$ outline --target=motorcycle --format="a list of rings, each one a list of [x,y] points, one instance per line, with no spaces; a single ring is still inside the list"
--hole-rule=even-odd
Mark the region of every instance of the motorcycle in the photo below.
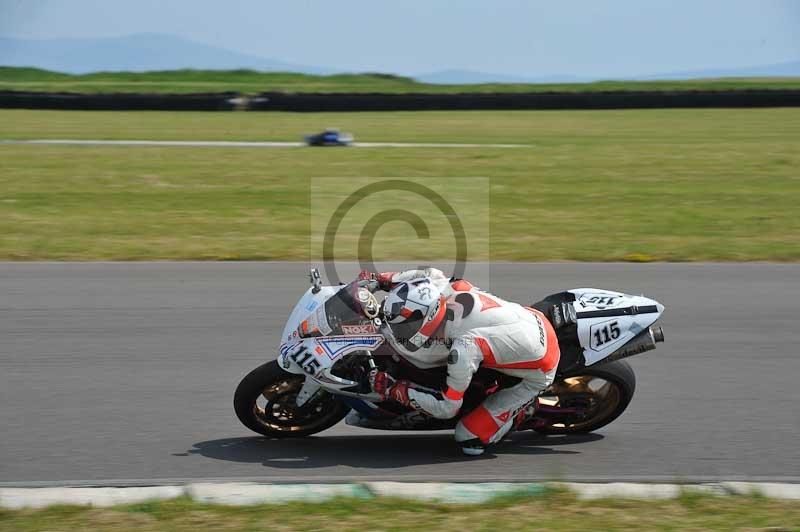
[[[489,395],[519,381],[515,378],[484,367],[478,369],[465,393],[461,411],[454,419],[440,420],[383,398],[371,389],[368,376],[376,368],[421,388],[444,389],[446,367],[422,368],[392,350],[381,331],[385,325],[372,281],[355,281],[347,285],[323,286],[318,270],[310,270],[311,286],[297,303],[284,328],[278,357],[247,373],[238,386],[234,396],[234,409],[242,424],[257,433],[274,438],[308,436],[332,427],[344,419],[351,425],[380,430],[434,430],[454,428],[460,418],[479,405]],[[635,390],[635,374],[625,358],[651,350],[664,340],[663,328],[653,326],[665,309],[657,300],[595,288],[580,288],[558,293],[530,305],[548,318],[556,331],[562,356],[553,383],[535,399],[532,413],[517,423],[515,431],[531,430],[544,434],[568,434],[587,433],[608,425],[623,413],[631,401]]]

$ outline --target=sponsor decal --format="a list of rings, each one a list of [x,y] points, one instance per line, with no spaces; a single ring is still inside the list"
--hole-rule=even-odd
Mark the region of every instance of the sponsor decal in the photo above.
[[[378,332],[377,328],[374,324],[370,323],[363,324],[359,324],[343,325],[341,327],[343,334],[348,335],[366,335],[375,334]]]
[[[437,300],[433,308],[433,310],[429,315],[426,320],[427,321],[431,321],[436,318],[441,304],[441,299]]]
[[[381,345],[385,341],[382,335],[364,335],[362,336],[334,336],[318,338],[317,341],[331,360],[358,350],[372,350]]]
[[[553,323],[557,328],[561,325],[563,321],[561,308],[558,306],[554,306],[553,309]]]
[[[293,344],[287,343],[282,343],[279,349],[279,358],[281,366],[285,369],[289,368],[291,364],[290,353],[300,344],[294,343]]]
[[[430,287],[423,287],[418,290],[418,293],[421,301],[426,301],[432,299]]]
[[[426,414],[429,416],[432,415],[429,413],[424,409],[422,407],[415,399],[411,398],[409,398],[409,403],[411,407],[420,412]]]
[[[317,307],[318,303],[317,301],[313,300],[305,307],[308,312],[312,311]]]
[[[542,321],[539,317],[540,316],[535,316],[536,318],[537,323],[539,331],[540,338],[540,342],[543,347],[546,345],[545,336],[546,338],[545,331]]]
[[[291,349],[297,345],[299,345],[295,343],[291,344],[287,343],[282,343],[279,348],[280,355],[284,355],[288,353]]]
[[[593,306],[603,309],[619,303],[619,301],[625,299],[625,296],[620,294],[611,295],[607,294],[589,293],[585,293],[579,298],[578,302],[582,307]]]
[[[315,315],[315,319],[317,323],[317,326],[323,336],[331,333],[332,329],[328,323],[327,316],[323,305],[316,310]]]
[[[330,333],[332,329],[328,324],[324,306],[320,306],[315,312],[310,313],[300,325],[299,330],[302,337],[307,337],[325,335]]]

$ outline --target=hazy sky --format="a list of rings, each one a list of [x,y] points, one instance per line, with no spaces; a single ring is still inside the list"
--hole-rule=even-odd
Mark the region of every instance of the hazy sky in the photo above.
[[[452,68],[507,74],[567,74],[583,76],[630,76],[697,69],[742,67],[800,60],[800,0],[546,0],[407,0],[401,1],[361,0],[250,0],[0,0],[0,36],[25,38],[104,37],[149,32],[172,34],[209,44],[287,62],[328,67],[350,71],[379,71],[411,74]]]

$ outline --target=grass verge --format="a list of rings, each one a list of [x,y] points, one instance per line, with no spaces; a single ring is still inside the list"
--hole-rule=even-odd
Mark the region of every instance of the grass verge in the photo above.
[[[746,110],[693,110],[302,114],[278,113],[125,113],[33,111],[0,111],[0,138],[100,138],[238,140],[297,140],[302,133],[333,124],[354,132],[358,140],[498,143],[513,142],[531,145],[516,149],[372,148],[368,149],[129,147],[0,145],[0,259],[25,260],[266,259],[309,259],[310,183],[313,178],[412,178],[445,184],[452,178],[488,177],[492,185],[475,210],[489,209],[489,254],[476,259],[535,261],[568,260],[591,261],[795,261],[800,260],[800,109],[754,109]],[[409,245],[409,229],[400,225],[381,234],[375,260],[412,259],[423,249],[425,261],[449,257],[450,247]],[[337,255],[341,259],[356,257],[356,249]],[[459,198],[459,190],[451,190],[448,197]]]
[[[800,78],[732,78],[693,80],[641,81],[604,81],[588,83],[530,84],[496,83],[457,85],[446,85],[422,83],[406,77],[376,73],[328,75],[324,76],[282,72],[260,72],[249,70],[185,70],[140,72],[101,72],[79,75],[74,75],[33,68],[17,67],[0,67],[0,90],[42,91],[93,93],[110,92],[144,92],[167,93],[216,92],[230,91],[251,94],[267,91],[306,92],[451,93],[483,92],[505,93],[560,91],[665,90],[792,89],[800,89]]]
[[[406,530],[410,528],[441,531],[480,530],[584,530],[588,527],[599,530],[740,530],[748,529],[795,530],[800,526],[800,503],[796,501],[779,501],[756,497],[731,496],[719,497],[692,495],[666,501],[608,500],[579,501],[572,494],[555,492],[536,498],[512,498],[479,505],[432,504],[390,499],[358,500],[340,499],[322,503],[297,503],[240,507],[201,504],[185,499],[106,508],[59,506],[41,510],[0,511],[0,531],[28,532],[48,530],[71,531],[76,530],[155,531],[242,530]]]

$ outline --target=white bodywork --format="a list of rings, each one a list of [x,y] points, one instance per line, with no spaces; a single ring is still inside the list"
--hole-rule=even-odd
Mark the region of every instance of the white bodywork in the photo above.
[[[298,333],[298,326],[305,320],[310,319],[319,324],[324,323],[324,302],[338,291],[342,286],[324,286],[315,294],[310,287],[294,308],[283,330],[279,352],[278,362],[285,371],[297,374],[305,374],[312,379],[307,379],[306,383],[314,382],[319,386],[343,395],[349,395],[365,398],[380,399],[376,394],[359,394],[341,391],[356,384],[333,375],[330,371],[336,361],[342,357],[355,351],[372,351],[384,343],[384,337],[379,334],[362,334],[314,337],[302,339]],[[312,353],[311,358],[305,361],[292,356],[302,343],[307,353]],[[323,334],[331,332],[320,329]]]
[[[641,296],[635,296],[606,290],[590,288],[582,288],[569,290],[576,297],[572,304],[578,316],[578,339],[584,349],[585,365],[589,366],[598,362],[609,356],[642,331],[659,319],[664,309],[663,305],[654,300]],[[631,314],[620,314],[624,310]]]
[[[278,362],[285,371],[297,374],[305,374],[309,377],[298,401],[302,401],[321,387],[338,394],[371,399],[379,399],[373,394],[360,394],[341,391],[356,384],[333,375],[330,371],[335,362],[344,356],[355,351],[373,351],[385,341],[381,334],[365,334],[359,330],[357,334],[300,338],[298,328],[305,319],[321,326],[326,323],[324,315],[324,302],[338,291],[342,286],[322,286],[316,294],[310,287],[294,308],[282,333]],[[575,296],[574,307],[578,320],[578,339],[584,349],[585,365],[589,366],[605,359],[659,319],[664,309],[660,303],[649,298],[594,288],[569,289]],[[305,349],[302,357],[296,354],[300,349],[301,343]],[[319,331],[324,335],[331,332],[322,326]]]

